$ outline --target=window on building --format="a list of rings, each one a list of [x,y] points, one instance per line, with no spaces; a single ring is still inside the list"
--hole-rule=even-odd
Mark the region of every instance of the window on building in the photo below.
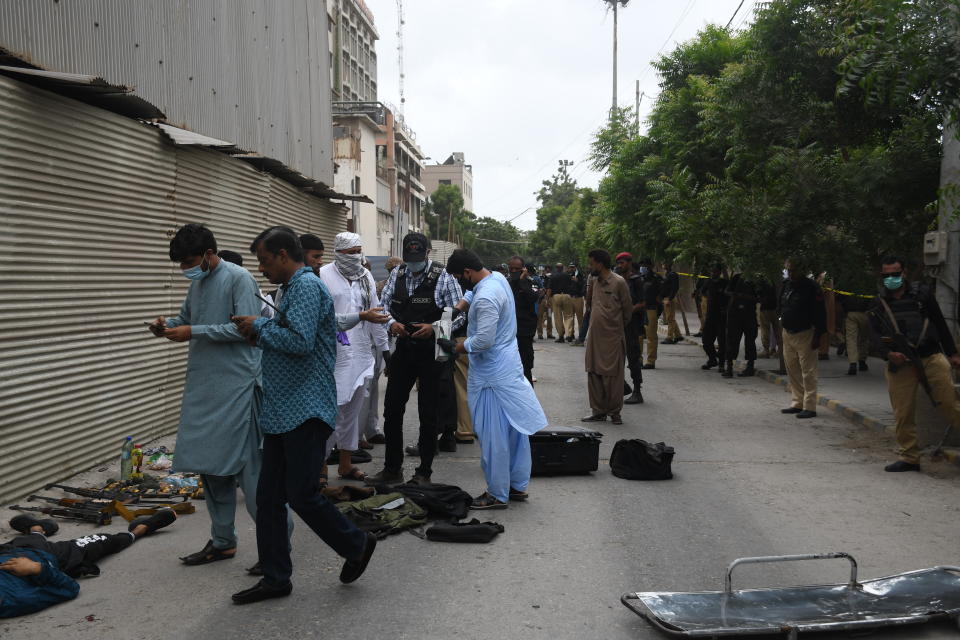
[[[451,180],[447,179],[440,179],[439,182],[439,184],[444,185],[449,185],[451,184]]]

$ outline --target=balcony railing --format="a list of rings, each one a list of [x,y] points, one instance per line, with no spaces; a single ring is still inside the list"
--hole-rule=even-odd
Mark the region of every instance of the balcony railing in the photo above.
[[[332,104],[333,115],[366,115],[377,124],[383,126],[386,124],[385,111],[385,107],[381,102],[347,101],[334,101]]]

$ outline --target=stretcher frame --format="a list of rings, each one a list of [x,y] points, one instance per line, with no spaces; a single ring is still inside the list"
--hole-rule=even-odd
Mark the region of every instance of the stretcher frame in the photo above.
[[[858,566],[856,560],[846,552],[739,558],[727,567],[723,591],[681,592],[629,592],[620,597],[623,604],[658,630],[672,637],[711,638],[774,635],[796,640],[799,633],[859,630],[910,625],[947,620],[960,624],[960,567],[940,566],[859,582],[857,578]],[[774,563],[826,559],[845,559],[851,564],[850,580],[845,584],[734,590],[732,586],[732,574],[735,567],[746,564]]]

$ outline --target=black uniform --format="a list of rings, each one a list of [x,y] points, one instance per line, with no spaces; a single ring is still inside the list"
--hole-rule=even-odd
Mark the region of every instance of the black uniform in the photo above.
[[[529,278],[519,278],[512,274],[508,280],[514,295],[517,326],[517,342],[525,376],[532,384],[532,371],[534,364],[534,358],[533,339],[536,332],[537,322],[537,315],[535,307],[538,295],[537,289]]]
[[[728,282],[721,276],[710,278],[703,287],[703,293],[707,298],[707,312],[702,332],[702,341],[703,347],[711,363],[718,361],[722,364],[726,355],[726,322],[728,298],[725,292]],[[719,343],[719,353],[715,345],[715,342]]]
[[[815,339],[827,332],[826,321],[826,309],[823,293],[819,285],[811,279],[803,277],[800,281],[786,280],[780,294],[778,310],[783,329],[789,333],[794,334],[814,328]]]
[[[396,342],[396,349],[390,360],[388,381],[384,401],[385,468],[398,473],[403,463],[403,440],[402,429],[405,407],[414,384],[419,380],[418,409],[420,424],[419,442],[420,464],[414,473],[428,477],[432,474],[432,461],[436,453],[441,379],[448,364],[435,361],[434,340],[399,337]],[[442,265],[431,263],[428,272],[413,293],[409,295],[406,280],[406,265],[400,265],[388,313],[399,323],[433,323],[441,318],[443,311],[436,306],[435,295],[438,280],[443,271]]]
[[[756,311],[756,305],[759,297],[757,289],[754,283],[744,278],[742,274],[737,274],[731,278],[726,290],[728,299],[726,336],[727,356],[727,362],[731,364],[738,356],[741,339],[744,339],[744,358],[752,364],[757,358],[756,341],[759,328]]]
[[[642,350],[640,342],[643,335],[643,328],[645,324],[645,314],[643,310],[633,312],[630,322],[625,326],[626,352],[628,367],[634,387],[638,388],[643,384],[642,365]],[[632,272],[624,275],[630,292],[632,301],[634,305],[644,302],[643,282],[639,274]],[[596,288],[592,294],[596,296]]]
[[[899,299],[889,296],[883,298],[891,309],[899,329],[915,349],[918,357],[926,357],[942,352],[948,357],[957,353],[957,348],[938,303],[929,288],[921,283],[912,283]],[[874,345],[885,361],[893,349],[891,343],[883,338],[890,338],[889,331],[884,330],[880,317],[889,324],[889,319],[879,299],[875,298],[870,306],[869,317]],[[924,333],[924,324],[928,325]]]

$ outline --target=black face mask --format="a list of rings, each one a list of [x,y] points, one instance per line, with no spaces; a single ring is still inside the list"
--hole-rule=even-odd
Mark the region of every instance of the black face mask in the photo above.
[[[511,280],[519,280],[521,276],[521,272],[519,271],[511,271],[509,274]]]
[[[462,277],[458,279],[461,288],[465,291],[471,291],[474,287],[474,282]]]

